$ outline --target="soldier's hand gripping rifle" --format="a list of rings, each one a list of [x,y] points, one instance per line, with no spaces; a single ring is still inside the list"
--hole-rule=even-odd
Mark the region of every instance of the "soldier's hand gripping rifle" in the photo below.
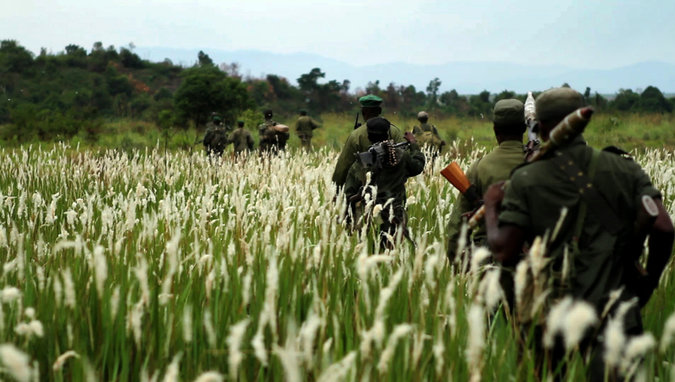
[[[567,116],[550,131],[548,140],[540,145],[539,150],[535,151],[527,160],[527,162],[533,162],[543,158],[549,152],[571,141],[576,137],[581,134],[589,122],[594,111],[591,107],[585,107],[576,110]],[[482,204],[471,217],[468,222],[469,228],[474,228],[484,216],[485,212],[485,208]],[[458,186],[458,190],[462,191]]]
[[[536,112],[535,101],[531,91],[528,94],[524,106],[524,115],[527,128],[528,142],[525,147],[525,160],[528,161],[531,156],[539,149],[540,141],[538,138],[538,123],[536,119]]]

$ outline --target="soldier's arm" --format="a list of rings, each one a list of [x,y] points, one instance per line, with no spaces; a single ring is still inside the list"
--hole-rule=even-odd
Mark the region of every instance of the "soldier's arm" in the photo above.
[[[321,124],[316,121],[312,119],[310,120],[311,122],[311,126],[312,130],[313,130],[321,126]]]
[[[646,278],[640,298],[642,305],[646,304],[653,292],[658,286],[661,275],[671,257],[674,235],[674,231],[672,222],[662,203],[661,198],[655,198],[654,201],[658,209],[658,215],[650,230],[648,243],[649,249],[649,253],[646,270],[647,272]]]
[[[254,146],[254,141],[250,133],[246,136],[247,138],[248,149],[253,150]]]
[[[406,165],[408,176],[414,176],[420,174],[424,170],[425,162],[425,156],[420,150],[419,146],[416,142],[412,142],[409,147],[410,151],[409,150],[410,159]]]
[[[525,240],[525,230],[516,224],[508,223],[499,224],[499,215],[502,201],[504,198],[504,182],[499,182],[490,186],[484,196],[485,214],[485,220],[488,244],[494,255],[495,260],[506,266],[514,265],[518,262],[520,253]]]
[[[332,177],[332,181],[338,185],[339,187],[343,186],[346,180],[349,169],[355,160],[354,154],[356,154],[356,148],[354,138],[350,135],[347,140],[341,152],[339,157]]]

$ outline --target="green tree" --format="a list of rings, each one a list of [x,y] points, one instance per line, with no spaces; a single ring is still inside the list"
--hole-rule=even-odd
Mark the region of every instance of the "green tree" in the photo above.
[[[226,123],[232,123],[240,112],[252,106],[246,87],[239,80],[228,77],[226,73],[214,66],[195,66],[184,71],[182,75],[183,80],[174,97],[178,118],[180,122],[191,121],[198,126],[206,124],[210,112],[220,112]]]
[[[649,86],[641,93],[639,105],[641,111],[656,113],[670,113],[673,109],[673,105],[666,99],[661,91],[657,87]]]
[[[198,65],[201,66],[214,66],[214,63],[211,58],[207,54],[200,50],[198,53]]]
[[[441,83],[438,77],[436,77],[430,81],[426,89],[427,93],[427,109],[435,109],[438,104],[438,94]]]
[[[17,44],[16,40],[4,40],[0,42],[0,73],[6,74],[10,72],[21,73],[30,68],[33,63],[33,54]],[[0,82],[5,82],[1,79],[0,77]]]
[[[614,109],[621,111],[635,111],[639,107],[640,99],[640,95],[634,92],[630,89],[620,89],[615,98],[611,104]]]

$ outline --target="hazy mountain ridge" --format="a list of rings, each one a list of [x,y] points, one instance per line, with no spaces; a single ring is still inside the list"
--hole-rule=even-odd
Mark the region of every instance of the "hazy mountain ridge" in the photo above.
[[[613,94],[620,89],[643,89],[650,85],[658,87],[664,93],[675,93],[675,64],[660,62],[645,62],[609,69],[584,69],[550,65],[531,65],[491,62],[455,62],[439,65],[423,65],[404,63],[392,63],[373,65],[359,65],[358,61],[347,63],[313,54],[303,53],[279,54],[252,50],[228,51],[203,48],[202,50],[210,56],[216,64],[238,62],[241,74],[256,77],[273,74],[285,77],[293,84],[300,75],[318,66],[326,75],[326,80],[351,80],[351,90],[365,87],[368,82],[378,80],[384,89],[391,81],[398,85],[413,85],[423,92],[431,79],[438,77],[442,82],[441,91],[455,89],[462,94],[475,94],[485,89],[495,93],[507,89],[521,93],[531,90],[541,90],[567,83],[581,92],[588,86],[595,92]],[[139,47],[135,50],[142,58],[154,61],[161,61],[168,58],[178,65],[191,66],[196,62],[199,49],[183,49],[160,47]]]

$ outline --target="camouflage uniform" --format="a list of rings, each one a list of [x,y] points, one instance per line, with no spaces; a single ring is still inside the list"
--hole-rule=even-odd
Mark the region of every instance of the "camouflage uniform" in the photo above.
[[[320,124],[307,115],[301,115],[298,119],[296,123],[296,132],[301,141],[302,148],[308,151],[311,150],[311,141],[313,134],[313,130],[319,127]]]
[[[271,119],[266,119],[258,128],[260,139],[259,148],[261,152],[270,152],[274,153],[285,150],[286,143],[289,137],[289,133],[276,131],[273,126],[277,125],[277,122]]]
[[[214,155],[221,156],[228,142],[227,134],[227,130],[223,124],[210,123],[212,124],[207,128],[203,141],[203,144],[205,148],[208,155]]]
[[[246,151],[252,151],[254,147],[254,141],[250,132],[246,130],[242,127],[237,127],[230,135],[228,139],[228,143],[232,143],[234,147],[234,153],[238,154],[242,153]]]

